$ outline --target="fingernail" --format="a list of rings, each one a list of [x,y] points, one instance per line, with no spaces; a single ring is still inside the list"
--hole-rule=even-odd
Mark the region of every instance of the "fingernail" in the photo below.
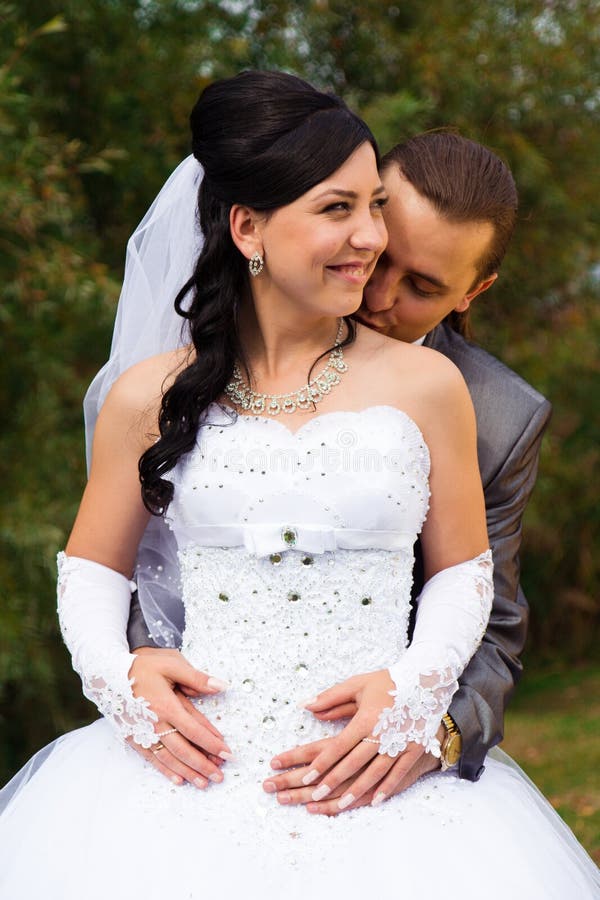
[[[221,783],[223,780],[223,776],[221,772],[212,772],[208,777],[211,782],[216,783]]]
[[[313,801],[319,801],[323,799],[331,793],[331,789],[326,784],[322,784],[313,792],[311,796]]]
[[[178,776],[174,775],[170,777],[170,779],[173,784],[179,786],[183,783],[183,779]]]
[[[299,701],[297,704],[297,708],[301,709],[312,705],[317,702],[318,697],[311,697],[311,698]]]
[[[272,793],[276,792],[277,788],[275,784],[272,782],[268,781],[263,784],[263,786],[264,790],[268,793]]]
[[[226,761],[234,760],[234,756],[231,752],[223,750],[218,753],[220,758]]]
[[[214,677],[210,677],[207,682],[207,687],[219,691],[226,690],[230,686],[228,682]]]
[[[278,759],[274,759],[271,763],[271,768],[277,770],[283,768],[282,764],[281,763]]]
[[[302,778],[302,782],[305,786],[311,784],[316,778],[320,776],[320,772],[316,769],[312,769]]]
[[[374,797],[371,804],[373,806],[377,806],[383,802],[386,798],[386,794],[383,792],[378,792]]]
[[[207,784],[207,782],[204,778],[198,777],[197,777],[193,779],[193,783],[197,788],[202,789],[206,788]]]
[[[278,802],[282,804],[286,804],[290,802],[291,799],[291,795],[287,792],[280,792],[277,796]]]
[[[355,801],[355,797],[352,793],[348,793],[341,798],[338,802],[338,808],[341,810],[345,809]]]

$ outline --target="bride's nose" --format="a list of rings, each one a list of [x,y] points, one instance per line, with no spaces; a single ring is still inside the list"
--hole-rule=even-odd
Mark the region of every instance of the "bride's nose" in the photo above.
[[[388,237],[386,228],[382,217],[374,216],[370,208],[369,211],[359,216],[356,221],[348,243],[355,249],[366,249],[378,254],[380,254],[386,246]]]

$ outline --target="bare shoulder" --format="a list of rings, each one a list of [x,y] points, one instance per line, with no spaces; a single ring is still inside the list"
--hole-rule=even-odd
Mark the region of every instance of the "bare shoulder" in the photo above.
[[[171,351],[145,359],[126,370],[115,382],[107,396],[106,404],[124,406],[131,409],[142,409],[160,402],[162,396],[178,375],[189,363],[190,354],[188,348],[183,348],[175,351]]]
[[[459,369],[448,357],[433,349],[421,346],[408,345],[409,354],[404,355],[402,360],[398,360],[398,366],[402,365],[404,373],[412,375],[414,382],[419,387],[419,394],[422,400],[436,407],[443,407],[450,403],[467,404],[470,408],[471,402],[467,386],[463,376]]]
[[[400,341],[364,328],[361,336],[365,350],[370,353],[378,377],[397,397],[398,406],[404,407],[408,399],[411,406],[439,408],[443,409],[448,404],[470,404],[469,393],[464,379],[458,367],[445,355],[433,349]]]
[[[99,415],[98,427],[122,426],[127,423],[140,435],[156,434],[159,410],[164,393],[171,386],[178,374],[188,366],[191,360],[191,352],[189,346],[148,358],[130,367],[115,381],[108,394]],[[143,443],[147,442],[144,437]]]

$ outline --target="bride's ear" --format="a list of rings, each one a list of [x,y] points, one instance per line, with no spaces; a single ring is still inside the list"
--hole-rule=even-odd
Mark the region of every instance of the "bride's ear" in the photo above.
[[[256,253],[263,256],[263,244],[261,231],[259,225],[260,218],[258,212],[249,207],[235,204],[230,209],[230,230],[232,239],[237,248],[248,260]]]

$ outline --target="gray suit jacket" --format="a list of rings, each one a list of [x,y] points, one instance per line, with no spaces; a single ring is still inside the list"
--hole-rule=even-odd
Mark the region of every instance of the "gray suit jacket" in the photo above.
[[[449,357],[461,371],[470,390],[477,418],[479,463],[485,495],[489,540],[493,551],[495,596],[490,622],[483,643],[462,676],[449,711],[462,732],[463,748],[459,769],[460,776],[473,781],[480,777],[486,752],[502,739],[504,711],[522,670],[519,658],[526,638],[528,607],[519,585],[519,551],[521,540],[521,518],[535,481],[541,438],[551,412],[550,404],[520,377],[476,345],[467,342],[443,322],[426,337],[425,344]],[[131,648],[153,645],[135,594],[127,630]],[[420,549],[417,544],[416,553],[414,597],[420,592],[423,582]]]
[[[486,752],[502,740],[504,712],[522,671],[519,657],[525,642],[528,618],[528,606],[519,583],[520,569],[519,558],[522,516],[535,482],[542,436],[551,414],[551,407],[547,400],[519,376],[481,348],[465,340],[445,323],[441,323],[425,338],[425,344],[449,357],[460,370],[468,386],[476,413],[479,464],[485,497],[489,541],[493,552],[495,597],[489,624],[482,644],[463,674],[449,711],[461,730],[463,746],[459,768],[461,777],[474,781],[480,777]],[[422,588],[422,567],[418,547],[415,571],[415,594]]]

